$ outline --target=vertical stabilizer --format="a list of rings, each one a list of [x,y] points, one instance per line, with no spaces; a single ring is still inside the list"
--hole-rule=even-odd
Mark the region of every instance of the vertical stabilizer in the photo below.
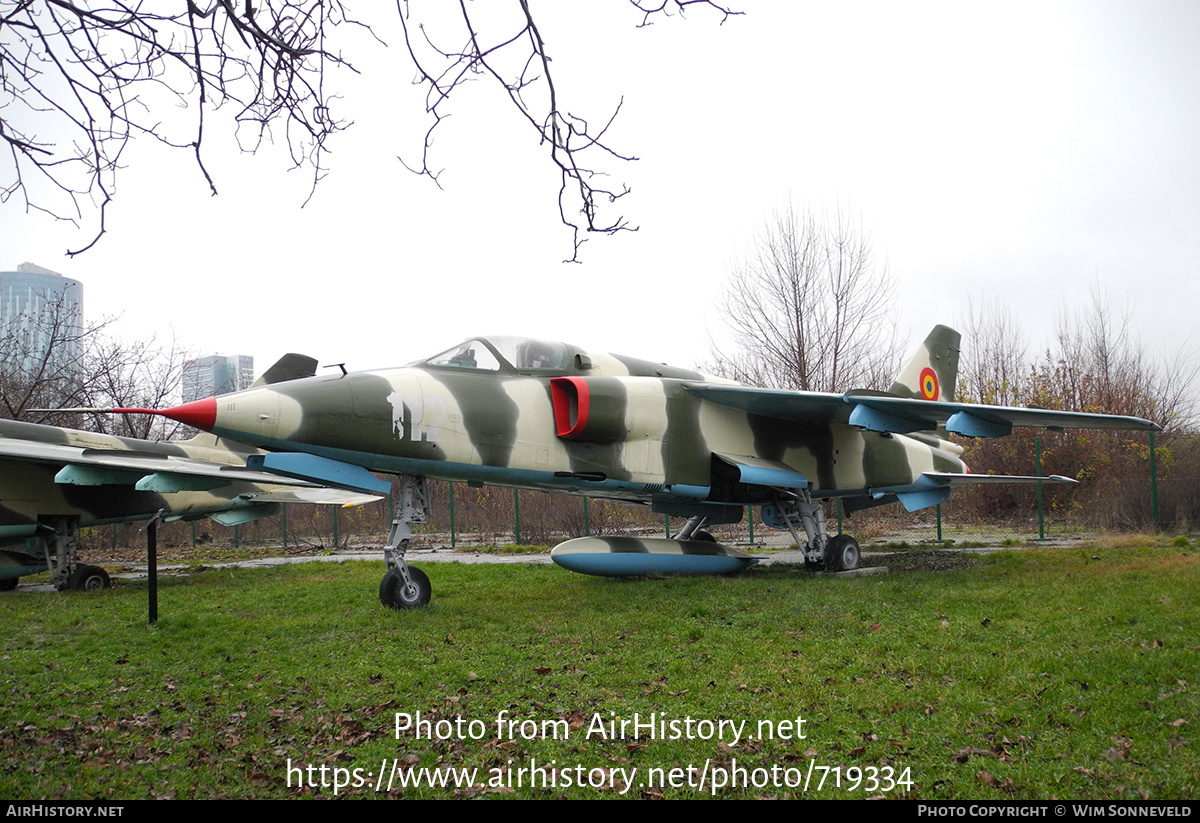
[[[901,370],[899,375],[887,391],[891,394],[913,398],[954,402],[958,365],[961,336],[958,332],[944,325],[937,325]]]

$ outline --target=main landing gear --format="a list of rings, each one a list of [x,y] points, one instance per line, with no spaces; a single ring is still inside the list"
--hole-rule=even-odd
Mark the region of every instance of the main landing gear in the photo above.
[[[105,569],[92,565],[80,564],[77,558],[79,543],[77,518],[55,516],[49,524],[42,524],[45,531],[53,533],[39,535],[47,565],[51,572],[51,581],[57,590],[96,591],[109,588],[112,584]]]
[[[798,546],[803,546],[806,567],[812,569],[824,568],[828,572],[850,571],[859,568],[861,552],[857,541],[849,535],[839,534],[831,538],[828,534],[824,510],[821,504],[813,502],[809,489],[780,489],[774,505],[763,505],[762,510],[764,522],[773,528],[790,530]],[[803,528],[808,540],[802,542],[798,535],[797,527]]]
[[[681,530],[672,535],[671,539],[679,541],[693,541],[715,543],[717,539],[709,532],[703,531],[701,527],[707,524],[709,518],[702,516],[692,516],[685,524]]]
[[[392,609],[411,609],[427,606],[431,598],[432,590],[428,576],[418,567],[407,565],[405,555],[411,544],[414,524],[424,523],[430,512],[427,488],[424,477],[402,475],[400,500],[393,520],[384,554],[388,570],[380,583],[379,596],[382,604]]]

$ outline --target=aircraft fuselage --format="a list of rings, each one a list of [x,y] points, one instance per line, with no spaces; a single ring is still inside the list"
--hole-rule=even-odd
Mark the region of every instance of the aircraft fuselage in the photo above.
[[[645,500],[660,495],[735,504],[761,503],[768,495],[761,485],[743,483],[731,466],[742,460],[778,463],[809,479],[816,497],[862,492],[870,488],[910,485],[925,471],[964,471],[953,445],[939,440],[945,449],[906,435],[866,431],[838,422],[796,423],[757,415],[705,401],[686,390],[704,379],[638,375],[500,374],[456,367],[413,366],[398,369],[296,380],[216,398],[212,432],[265,448],[306,452],[382,472]]]

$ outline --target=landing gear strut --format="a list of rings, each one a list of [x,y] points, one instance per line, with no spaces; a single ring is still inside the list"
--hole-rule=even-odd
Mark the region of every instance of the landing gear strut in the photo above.
[[[700,528],[708,522],[708,518],[704,516],[694,516],[689,518],[683,527],[670,538],[674,540],[682,541],[717,542],[712,534]]]
[[[80,564],[77,557],[79,544],[78,521],[70,517],[56,517],[45,528],[54,532],[50,535],[41,535],[47,565],[51,571],[51,581],[57,590],[94,591],[109,588],[112,583],[106,571],[98,566]]]
[[[817,568],[823,565],[830,572],[855,570],[860,566],[860,551],[858,543],[850,535],[840,534],[831,538],[828,533],[823,505],[813,502],[809,489],[780,489],[774,505],[764,505],[762,509],[764,522],[771,527],[790,531],[798,547],[803,547],[806,568]],[[798,535],[797,526],[804,529],[807,539],[803,543]]]
[[[413,525],[424,523],[430,512],[429,501],[425,477],[402,475],[400,500],[392,524],[387,544],[384,548],[385,561],[388,569],[380,584],[379,597],[384,606],[395,609],[409,609],[422,607],[428,604],[431,598],[432,589],[428,576],[417,567],[407,565],[405,555],[412,543]]]

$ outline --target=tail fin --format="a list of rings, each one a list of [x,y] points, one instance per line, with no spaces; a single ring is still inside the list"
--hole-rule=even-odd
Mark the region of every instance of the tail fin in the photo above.
[[[937,325],[900,371],[899,375],[889,388],[887,393],[910,398],[954,402],[961,336],[958,332],[944,325]]]

